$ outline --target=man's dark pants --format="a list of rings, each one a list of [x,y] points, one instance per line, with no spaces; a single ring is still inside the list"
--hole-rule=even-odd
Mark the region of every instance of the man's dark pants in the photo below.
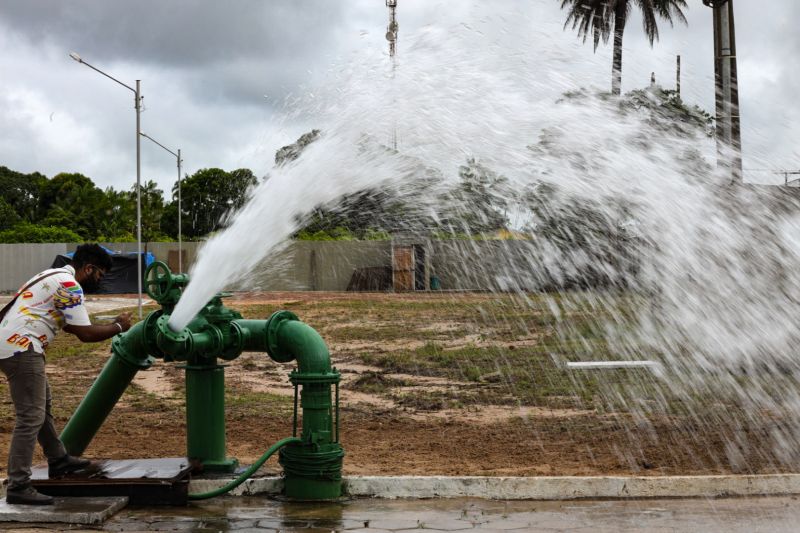
[[[64,457],[67,453],[56,431],[51,411],[51,393],[45,370],[45,360],[44,355],[29,349],[28,351],[0,360],[0,368],[7,378],[11,396],[15,409],[16,420],[9,451],[8,470],[9,490],[25,486],[30,482],[32,460],[36,441],[40,444],[48,460],[55,460]]]

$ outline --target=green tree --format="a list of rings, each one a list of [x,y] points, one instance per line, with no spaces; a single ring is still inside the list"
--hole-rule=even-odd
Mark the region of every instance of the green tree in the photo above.
[[[250,189],[259,182],[253,172],[247,169],[240,169],[228,172],[218,168],[209,168],[200,170],[182,181],[183,233],[189,238],[195,238],[204,236],[223,227],[225,223],[224,219],[227,214],[242,207],[247,200]],[[173,198],[177,197],[177,184],[173,191]]]
[[[37,172],[25,174],[12,170],[4,166],[0,166],[0,198],[4,199],[14,210],[19,218],[31,222],[37,220],[37,208],[39,201],[40,188],[48,181],[45,176]]]
[[[289,145],[284,146],[277,151],[275,157],[275,164],[279,166],[297,159],[306,147],[318,139],[321,133],[319,129],[315,129],[300,136],[296,142]]]
[[[130,242],[135,241],[136,227],[136,209],[135,198],[129,191],[118,191],[111,187],[107,187],[104,193],[106,199],[104,209],[104,216],[101,221],[98,240],[110,242]]]
[[[106,196],[102,190],[98,188],[90,178],[78,173],[61,173],[44,183],[40,193],[39,208],[42,224],[48,226],[59,226],[64,227],[88,239],[94,239],[99,236],[108,205]]]
[[[161,233],[168,237],[171,240],[177,240],[178,232],[178,203],[176,199],[165,204],[163,213],[161,219]],[[185,217],[181,220],[185,223],[186,219]],[[186,237],[185,232],[183,236],[184,240]]]
[[[642,212],[636,208],[631,197],[622,197],[598,190],[596,195],[570,193],[568,189],[542,180],[520,192],[518,210],[526,214],[525,230],[531,233],[535,241],[561,253],[560,263],[567,264],[572,256],[582,258],[580,268],[572,269],[571,278],[562,281],[567,285],[596,286],[614,283],[613,274],[617,272],[635,272],[638,267],[638,258],[649,244],[640,237],[636,229],[642,222]],[[653,150],[677,139],[689,140],[675,157],[675,164],[688,179],[703,179],[712,175],[712,167],[692,143],[713,133],[713,119],[699,107],[685,105],[675,91],[666,91],[657,87],[631,91],[620,98],[611,98],[606,94],[592,94],[584,90],[567,93],[557,104],[585,105],[589,106],[606,105],[621,116],[634,115],[641,126],[630,132],[636,139],[640,150]],[[542,173],[557,175],[560,168],[568,166],[588,180],[601,168],[591,152],[584,152],[564,133],[556,129],[543,131],[538,142],[529,148],[537,159],[559,162],[557,166]]]
[[[0,197],[0,231],[9,229],[21,221],[20,217],[14,209],[4,198]]]
[[[497,174],[474,158],[470,158],[459,169],[460,182],[450,194],[448,201],[448,207],[443,214],[442,224],[446,231],[473,235],[491,233],[507,227],[509,223],[507,215],[509,194],[507,179]]]
[[[83,240],[81,236],[69,230],[64,228],[45,226],[23,222],[10,229],[4,231],[0,231],[0,243],[69,243],[80,242]]]
[[[142,230],[142,238],[144,242],[157,241],[162,241],[166,239],[166,235],[162,231],[162,218],[165,206],[164,203],[163,191],[157,187],[156,182],[150,180],[141,186],[141,208]],[[130,195],[135,206],[136,197],[135,185]]]
[[[634,5],[642,11],[644,32],[652,48],[659,36],[658,21],[659,17],[673,26],[675,20],[687,23],[683,10],[688,6],[685,0],[560,0],[562,9],[567,9],[567,17],[564,27],[571,26],[585,42],[591,34],[595,52],[601,40],[606,44],[613,32],[612,94],[621,95],[622,53],[622,43],[627,20]]]
[[[324,204],[318,205],[307,215],[298,217],[296,221],[299,229],[295,237],[301,239],[326,240],[361,239],[383,239],[388,237],[388,233],[400,230],[408,232],[429,232],[435,226],[432,217],[422,207],[425,203],[415,197],[425,194],[430,184],[429,169],[420,168],[419,171],[405,177],[402,193],[389,185],[364,189],[340,196]],[[297,141],[278,150],[275,156],[276,166],[281,166],[299,158],[307,147],[321,137],[320,130],[315,129],[302,135]]]

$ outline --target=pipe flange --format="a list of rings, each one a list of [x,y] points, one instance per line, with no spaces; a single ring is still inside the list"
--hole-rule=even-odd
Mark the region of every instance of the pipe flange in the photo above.
[[[295,385],[302,384],[335,384],[340,382],[340,373],[335,369],[331,371],[323,373],[309,373],[296,370],[292,371],[289,375],[290,382]]]
[[[192,352],[193,341],[191,333],[187,328],[175,333],[168,325],[169,319],[169,315],[163,315],[157,319],[157,335],[156,342],[159,348],[165,353],[176,359],[185,359],[187,355]]]
[[[245,338],[246,334],[242,326],[231,320],[230,327],[230,339],[229,346],[221,351],[219,357],[225,360],[235,360],[244,350]]]
[[[133,354],[126,350],[123,340],[118,336],[112,340],[112,353],[116,354],[119,359],[131,366],[140,370],[148,370],[154,363],[156,359],[147,353],[144,358],[138,357],[138,354]]]
[[[285,354],[280,352],[278,342],[278,331],[281,325],[285,321],[299,321],[299,317],[291,312],[286,310],[273,313],[267,322],[266,329],[266,346],[268,355],[277,362],[285,363],[294,360],[293,354]]]
[[[190,332],[189,335],[192,339],[192,343],[189,348],[193,348],[198,352],[192,355],[203,357],[215,357],[223,351],[224,337],[221,329],[213,324],[207,323],[200,328],[198,332]],[[201,343],[195,343],[194,335],[206,335],[210,341],[210,345],[204,345]]]

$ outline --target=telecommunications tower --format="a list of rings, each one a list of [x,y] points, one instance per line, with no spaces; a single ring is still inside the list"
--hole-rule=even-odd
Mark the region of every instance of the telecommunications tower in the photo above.
[[[389,24],[387,25],[386,38],[389,43],[389,54],[392,65],[392,79],[394,79],[396,64],[396,50],[397,38],[399,27],[398,23],[396,19],[397,0],[386,0],[386,5],[390,10]],[[396,124],[393,128],[390,142],[393,149],[397,150],[397,131]]]

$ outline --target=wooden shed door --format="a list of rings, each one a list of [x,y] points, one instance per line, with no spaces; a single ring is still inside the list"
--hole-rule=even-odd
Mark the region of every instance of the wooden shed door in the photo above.
[[[392,253],[393,261],[393,287],[396,292],[409,291],[413,291],[415,286],[415,278],[414,274],[415,266],[415,255],[413,246],[395,246]]]

